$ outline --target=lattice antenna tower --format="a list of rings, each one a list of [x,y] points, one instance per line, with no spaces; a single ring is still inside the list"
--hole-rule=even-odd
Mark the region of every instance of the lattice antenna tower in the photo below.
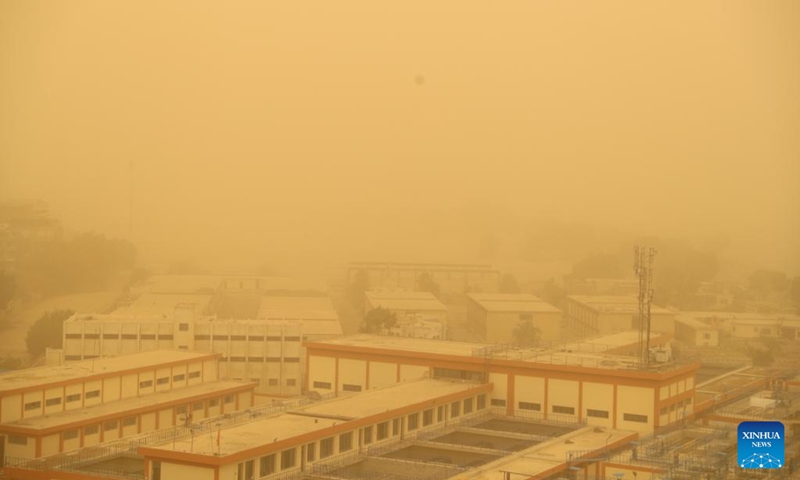
[[[638,298],[639,314],[639,362],[645,365],[649,365],[650,355],[651,305],[654,296],[653,279],[653,261],[657,251],[652,247],[647,248],[638,245],[634,247],[634,272],[638,278],[639,288]]]

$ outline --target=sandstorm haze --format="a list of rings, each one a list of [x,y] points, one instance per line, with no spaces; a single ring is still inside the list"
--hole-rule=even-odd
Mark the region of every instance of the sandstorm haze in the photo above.
[[[554,245],[551,258],[527,258],[529,262],[572,261],[594,251],[615,250],[626,240],[650,235],[688,239],[736,263],[800,274],[800,69],[800,3],[791,0],[768,2],[505,2],[501,5],[473,2],[211,2],[207,1],[49,2],[26,0],[0,3],[0,198],[43,198],[68,228],[129,239],[129,194],[133,183],[132,238],[144,263],[187,259],[207,264],[270,265],[286,270],[368,259],[513,264],[525,244]],[[574,245],[571,252],[558,251],[559,243]]]

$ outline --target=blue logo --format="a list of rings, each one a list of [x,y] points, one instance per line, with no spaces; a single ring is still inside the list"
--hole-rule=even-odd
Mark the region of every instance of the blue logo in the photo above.
[[[741,422],[738,427],[738,463],[741,468],[754,469],[782,468],[784,464],[784,425],[779,422]]]

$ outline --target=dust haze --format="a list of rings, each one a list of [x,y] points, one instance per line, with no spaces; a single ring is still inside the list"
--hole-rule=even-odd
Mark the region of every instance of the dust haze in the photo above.
[[[194,262],[208,266],[272,267],[286,274],[313,272],[355,260],[483,262],[525,277],[548,278],[566,273],[573,262],[592,254],[611,253],[641,237],[682,239],[719,254],[727,264],[800,274],[800,94],[800,3],[790,0],[767,2],[508,2],[492,6],[483,2],[276,2],[142,1],[132,2],[7,0],[0,4],[0,198],[42,199],[71,232],[90,231],[133,241],[140,263]]]

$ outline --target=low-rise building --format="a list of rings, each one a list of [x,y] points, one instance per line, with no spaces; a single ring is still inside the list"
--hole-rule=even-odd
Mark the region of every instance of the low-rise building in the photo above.
[[[467,297],[467,319],[469,327],[480,334],[489,343],[515,343],[515,329],[523,322],[529,321],[538,330],[540,339],[551,342],[559,340],[562,320],[562,311],[530,294],[471,293]]]
[[[217,365],[217,355],[176,351],[155,351],[109,358],[70,363],[61,366],[26,369],[0,374],[0,444],[4,445],[3,456],[22,459],[42,457],[118,439],[124,437],[174,426],[193,418],[202,418],[249,407],[253,404],[255,383],[219,381]]]
[[[566,326],[569,331],[580,336],[608,333],[633,329],[637,329],[640,323],[638,298],[634,296],[612,296],[572,295],[567,297]],[[675,312],[651,304],[650,312],[651,324],[651,331],[675,334],[674,320]]]
[[[396,327],[391,330],[390,334],[394,335],[423,338],[445,338],[448,315],[447,307],[429,292],[390,291],[370,291],[365,293],[366,299],[366,309],[383,308],[392,312],[396,315],[398,321]]]
[[[307,343],[307,388],[320,394],[343,391],[359,391],[388,386],[419,377],[448,378],[487,381],[493,384],[492,406],[504,408],[509,416],[528,415],[543,419],[570,419],[574,421],[586,420],[590,425],[647,432],[677,421],[660,413],[664,408],[679,402],[690,409],[693,402],[695,376],[700,364],[668,362],[645,367],[629,356],[587,352],[566,352],[555,349],[518,349],[467,343],[371,335],[356,335]]]
[[[365,275],[368,279],[370,289],[401,289],[413,291],[419,290],[419,283],[421,276],[426,275],[446,294],[462,294],[470,292],[497,292],[499,285],[500,272],[489,265],[458,264],[401,263],[380,262],[354,262],[349,265],[348,272],[348,284],[353,284],[359,275]]]
[[[676,338],[691,345],[698,346],[707,346],[714,347],[719,346],[719,326],[703,321],[689,314],[678,314],[675,319],[675,326]]]

